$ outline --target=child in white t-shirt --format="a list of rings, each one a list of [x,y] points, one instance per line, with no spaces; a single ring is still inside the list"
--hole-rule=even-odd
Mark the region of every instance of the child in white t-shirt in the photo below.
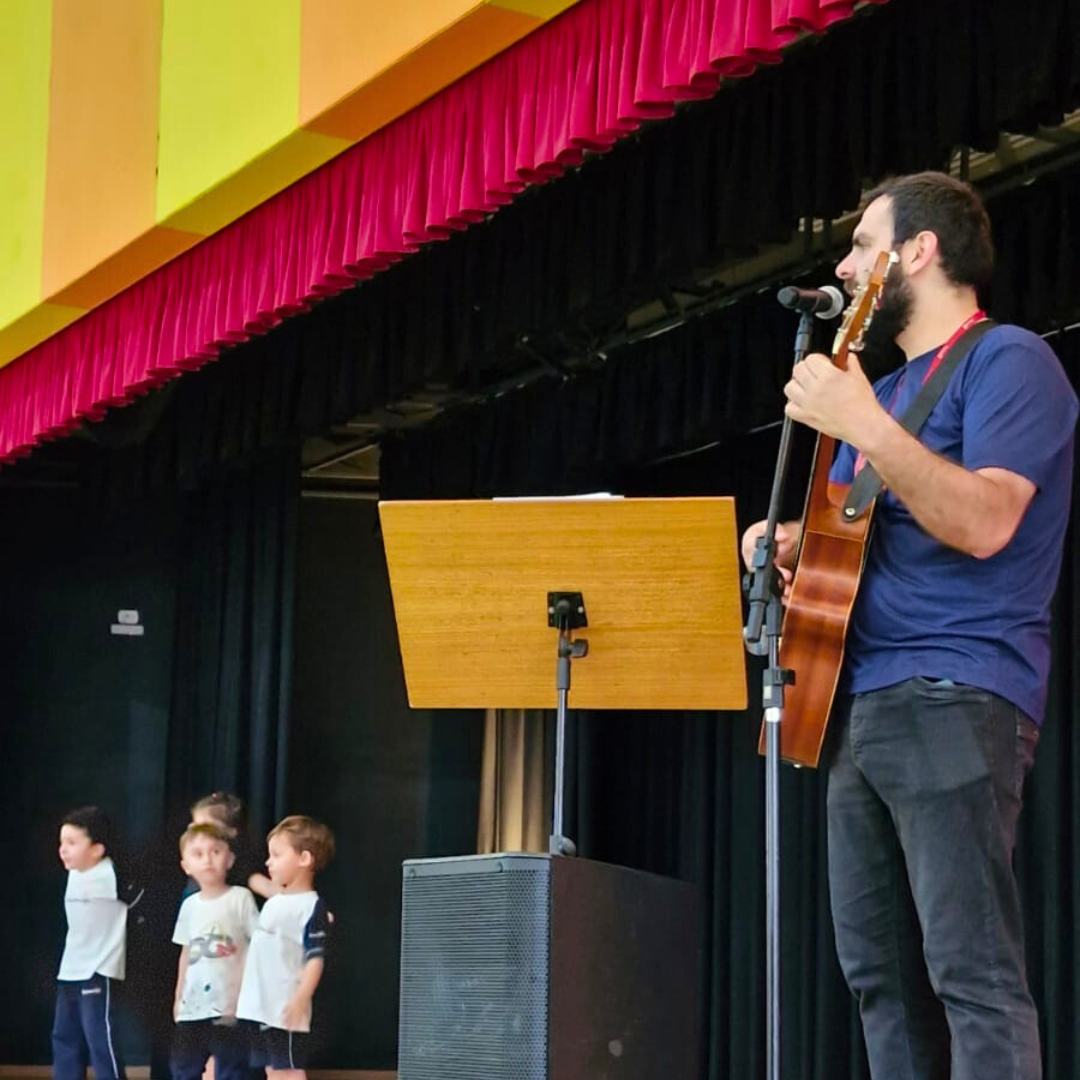
[[[314,875],[328,864],[334,853],[334,836],[325,825],[304,816],[288,816],[269,833],[267,866],[271,880],[281,889],[264,904],[253,938],[240,993],[237,1016],[260,1024],[252,1055],[252,1063],[266,1066],[268,1080],[305,1080],[313,995],[321,979],[331,920],[325,904],[314,888]]]
[[[127,915],[142,897],[142,891],[123,882],[108,852],[110,827],[107,816],[96,806],[85,806],[72,811],[62,821],[59,839],[59,856],[68,873],[65,901],[68,928],[57,978],[57,1001],[52,1035],[54,1080],[85,1080],[87,1058],[98,1080],[124,1080],[124,1067],[115,1044],[113,1028],[113,984],[125,978]]]
[[[234,858],[227,833],[217,824],[191,824],[180,839],[181,866],[200,888],[181,904],[172,940],[181,947],[174,1001],[175,1036],[170,1061],[172,1080],[198,1080],[211,1057],[215,1062],[217,1080],[247,1080],[249,1051],[245,1034],[236,1021],[238,997],[249,945],[259,914],[249,889],[225,883]]]

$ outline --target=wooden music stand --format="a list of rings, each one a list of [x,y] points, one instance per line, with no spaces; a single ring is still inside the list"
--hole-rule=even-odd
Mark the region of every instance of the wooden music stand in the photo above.
[[[558,708],[554,853],[572,853],[573,845],[561,835],[564,730],[571,660],[587,657],[575,671],[574,706],[591,709],[743,710],[747,705],[740,585],[734,507],[732,498],[599,499],[383,502],[379,507],[409,701],[413,708]],[[572,632],[587,624],[587,645]]]

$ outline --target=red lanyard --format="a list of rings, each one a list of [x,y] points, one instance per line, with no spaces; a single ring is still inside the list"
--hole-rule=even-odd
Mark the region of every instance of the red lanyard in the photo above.
[[[986,315],[984,311],[978,310],[962,323],[939,349],[930,364],[923,377],[921,386],[925,384],[937,369],[955,343],[962,336],[973,326],[985,319]],[[890,415],[893,414],[897,399],[903,386],[907,371],[905,366],[894,390],[888,410]],[[857,475],[866,462],[864,455],[858,452],[853,473]]]

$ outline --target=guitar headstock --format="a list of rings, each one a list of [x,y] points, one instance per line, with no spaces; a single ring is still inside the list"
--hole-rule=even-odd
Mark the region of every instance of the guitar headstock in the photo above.
[[[863,346],[863,335],[871,323],[891,268],[900,259],[895,251],[882,251],[877,258],[869,279],[855,290],[851,301],[845,311],[833,344],[832,354],[835,361],[846,367],[847,352],[859,352]]]

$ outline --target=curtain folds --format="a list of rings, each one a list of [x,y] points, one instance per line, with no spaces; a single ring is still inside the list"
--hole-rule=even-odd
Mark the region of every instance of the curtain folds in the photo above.
[[[676,101],[712,94],[722,76],[748,73],[758,64],[779,61],[780,50],[804,30],[820,31],[851,14],[854,0],[599,0],[587,0],[468,76],[15,361],[0,371],[0,460],[11,460],[44,439],[63,434],[78,424],[218,355],[222,348],[259,334],[324,297],[373,274],[426,244],[482,220],[532,183],[542,182],[581,162],[584,150],[603,151],[647,120],[670,115]]]
[[[295,575],[300,469],[298,451],[293,447],[269,456],[249,469],[228,472],[184,498],[184,523],[179,560],[168,785],[170,806],[187,808],[194,798],[216,789],[237,792],[246,802],[250,835],[260,838],[285,811],[289,710],[291,706]]]
[[[566,380],[546,378],[525,388],[461,410],[431,424],[384,439],[380,470],[383,498],[437,498],[572,492],[619,484],[622,471],[643,462],[737,436],[781,419],[784,387],[789,376],[793,327],[768,291],[690,321],[662,335],[613,350],[601,369]],[[986,305],[998,321],[1015,321],[1041,333],[1080,320],[1080,167],[1075,166],[989,200],[998,263]],[[1070,350],[1077,331],[1054,336],[1054,346]],[[879,357],[869,362],[890,365],[890,357]]]
[[[485,714],[477,845],[478,853],[518,851],[547,852],[552,818],[553,763],[550,754],[553,715],[550,710],[492,710]]]

